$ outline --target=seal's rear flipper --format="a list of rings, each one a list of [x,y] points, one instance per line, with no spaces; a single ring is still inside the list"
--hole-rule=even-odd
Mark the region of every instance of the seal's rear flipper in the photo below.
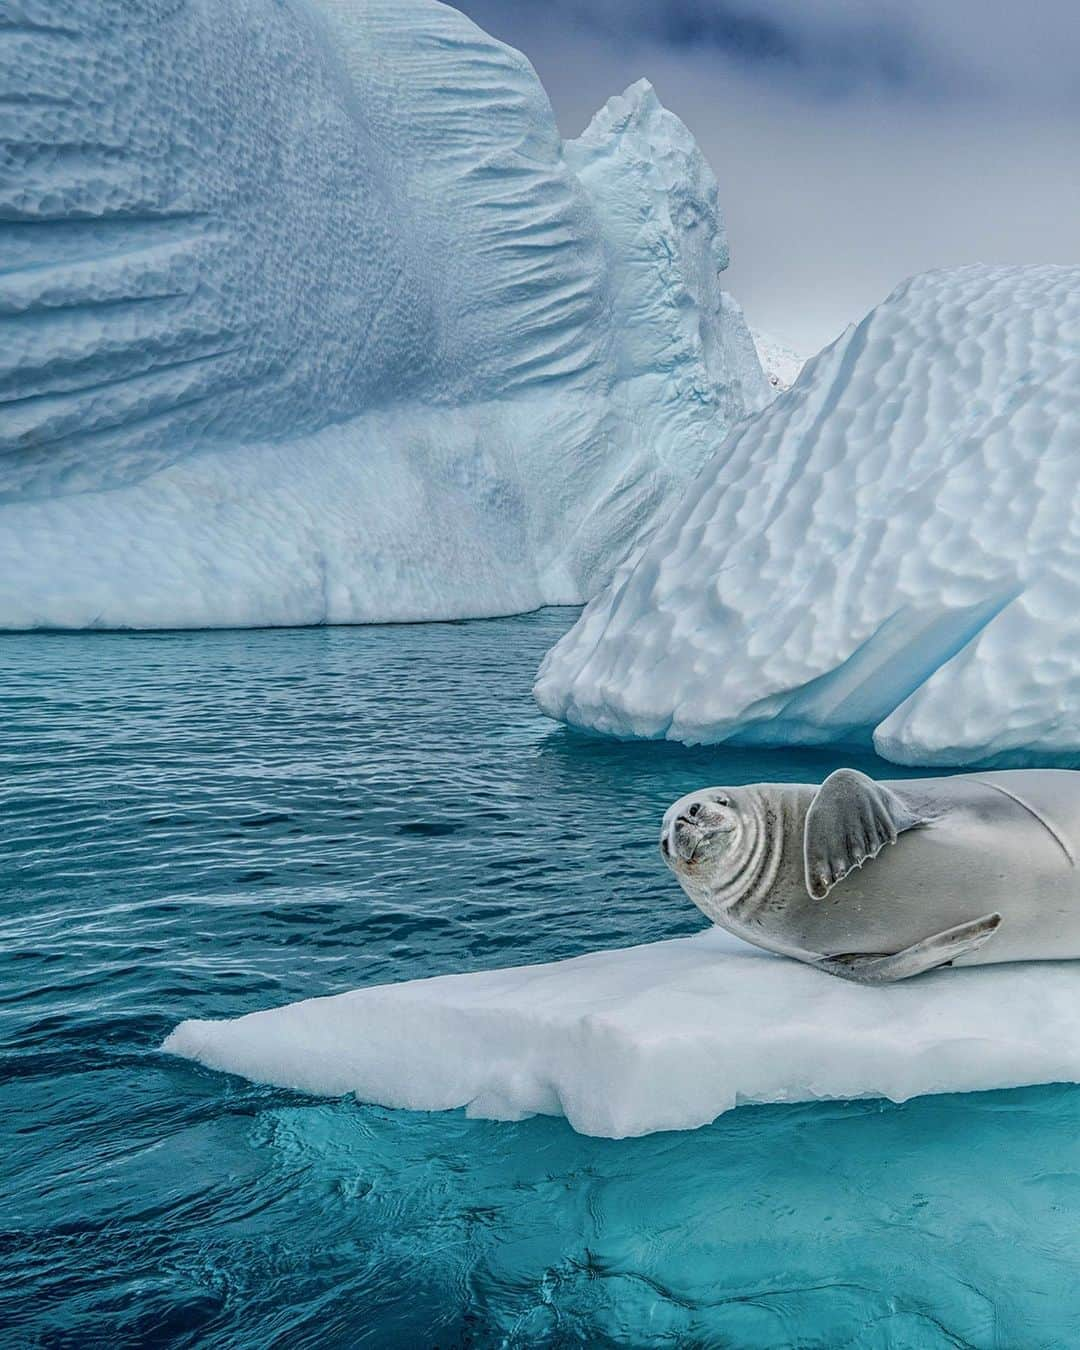
[[[905,979],[948,964],[961,956],[978,948],[994,934],[1002,921],[1000,914],[993,913],[979,919],[951,928],[891,955],[841,955],[816,961],[813,965],[830,974],[852,981],[870,984],[889,983]]]
[[[885,845],[895,843],[900,833],[926,823],[925,819],[910,808],[895,791],[853,769],[840,769],[831,774],[820,787],[807,813],[804,830],[804,858],[806,887],[814,899],[823,899],[835,884],[878,854]]]

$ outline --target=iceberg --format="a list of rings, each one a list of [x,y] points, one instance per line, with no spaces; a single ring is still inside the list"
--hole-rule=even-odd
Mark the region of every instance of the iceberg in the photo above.
[[[0,193],[0,627],[171,627],[332,623],[486,616],[587,599],[651,530],[732,425],[771,397],[739,309],[716,282],[728,257],[715,180],[688,132],[643,81],[607,106],[577,143],[562,144],[547,97],[527,60],[437,0],[140,0],[121,6],[110,0],[12,0],[0,36],[0,136],[8,169]]]
[[[919,1095],[1080,1080],[1080,966],[1070,962],[1001,966],[941,972],[883,987],[860,986],[751,947],[715,927],[691,937],[590,954],[554,963],[437,977],[350,991],[223,1021],[184,1021],[164,1040],[163,1051],[254,1080],[330,1097],[353,1093],[363,1102],[426,1111],[462,1108],[472,1117],[514,1121],[532,1114],[562,1115],[580,1133],[615,1138],[699,1127],[740,1104],[876,1097],[900,1101]]]
[[[915,277],[807,365],[792,389],[733,432],[646,547],[590,605],[541,666],[535,694],[543,711],[576,726],[627,737],[668,738],[687,743],[796,744],[869,743],[888,760],[914,765],[1069,763],[1080,757],[1080,410],[1080,268],[1063,266],[999,267],[973,266]]]

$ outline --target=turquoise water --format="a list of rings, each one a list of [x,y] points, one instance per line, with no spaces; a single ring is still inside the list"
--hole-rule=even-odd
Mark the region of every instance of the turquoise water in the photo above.
[[[155,1047],[180,1018],[224,1016],[368,983],[549,958],[694,932],[702,922],[662,867],[655,846],[658,818],[670,799],[704,782],[821,777],[837,758],[626,745],[577,737],[538,716],[528,692],[537,662],[574,613],[550,611],[507,621],[408,627],[182,634],[10,636],[0,639],[0,1335],[5,1345],[281,1347],[412,1346],[1036,1347],[1080,1345],[1080,1090],[1063,1086],[890,1105],[876,1102],[739,1109],[704,1130],[620,1142],[580,1138],[558,1119],[501,1124],[319,1101],[225,1077],[158,1054]]]

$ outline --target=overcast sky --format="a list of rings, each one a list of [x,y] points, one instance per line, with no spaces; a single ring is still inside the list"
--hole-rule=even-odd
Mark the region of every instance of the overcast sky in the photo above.
[[[605,98],[644,74],[693,131],[717,173],[733,254],[726,284],[742,302],[752,325],[773,332],[807,354],[825,343],[913,272],[967,262],[1080,262],[1080,0],[669,0],[460,0],[459,6],[486,29],[525,52],[538,70],[566,136],[576,135]]]

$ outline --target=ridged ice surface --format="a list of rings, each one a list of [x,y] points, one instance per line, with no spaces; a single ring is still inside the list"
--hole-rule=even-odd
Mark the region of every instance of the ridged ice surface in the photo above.
[[[641,83],[565,155],[548,99],[527,60],[433,0],[11,0],[0,31],[0,626],[157,627],[447,617],[512,611],[591,595],[743,413],[769,397],[741,315],[715,281],[727,257],[715,181],[690,135]],[[623,360],[626,310],[645,337],[643,363]]]
[[[158,1049],[179,1018],[224,1019],[309,997],[460,971],[493,970],[693,935],[705,922],[661,863],[654,837],[668,802],[700,782],[818,781],[843,761],[829,753],[697,748],[576,736],[540,716],[528,693],[536,662],[575,616],[548,612],[513,619],[446,625],[166,634],[8,635],[0,641],[0,1251],[0,1341],[6,1346],[167,1346],[181,1350],[263,1350],[267,1347],[676,1347],[1054,1350],[1072,1345],[1080,1315],[1076,1238],[1080,1169],[1080,1087],[1062,1085],[914,1099],[742,1106],[703,1128],[615,1140],[575,1133],[562,1118],[498,1122],[321,1099],[207,1070]],[[962,1072],[993,1049],[976,1040],[958,1051]],[[865,756],[858,766],[879,776],[903,773]]]
[[[634,567],[619,575],[545,661],[535,692],[544,710],[577,725],[626,736],[666,737],[687,742],[818,743],[872,739],[879,753],[900,763],[949,764],[1080,756],[1080,416],[1080,269],[1049,267],[970,267],[914,278],[807,366],[794,388],[756,419],[740,427],[701,473]]]

